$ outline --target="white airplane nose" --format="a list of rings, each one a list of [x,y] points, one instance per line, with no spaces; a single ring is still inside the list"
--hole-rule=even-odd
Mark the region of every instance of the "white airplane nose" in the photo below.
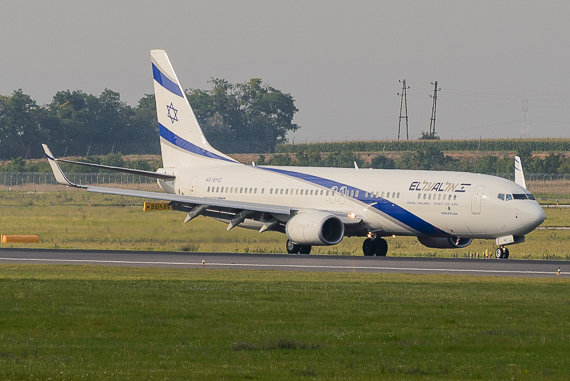
[[[526,217],[525,219],[530,228],[533,229],[539,226],[545,219],[546,218],[545,213],[543,209],[540,205],[537,204],[532,207],[527,210],[525,210]]]

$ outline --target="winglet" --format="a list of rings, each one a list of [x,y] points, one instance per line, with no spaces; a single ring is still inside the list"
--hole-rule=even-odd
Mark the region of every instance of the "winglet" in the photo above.
[[[521,186],[526,189],[526,185],[521,160],[519,156],[515,156],[515,182],[516,184]]]
[[[69,181],[61,169],[54,156],[49,148],[46,144],[42,144],[44,151],[52,170],[57,182],[60,184],[68,186],[75,187],[83,188],[83,187],[73,183]]]

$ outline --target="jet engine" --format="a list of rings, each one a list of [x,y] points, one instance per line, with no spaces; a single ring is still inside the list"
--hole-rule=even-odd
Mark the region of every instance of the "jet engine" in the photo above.
[[[285,231],[289,239],[296,244],[307,245],[334,245],[339,243],[344,237],[344,225],[339,218],[332,214],[321,212],[308,212],[298,214],[291,218],[286,224]]]
[[[444,237],[422,236],[418,236],[418,241],[422,244],[427,247],[434,248],[464,248],[471,244],[472,240],[468,238],[452,237]]]

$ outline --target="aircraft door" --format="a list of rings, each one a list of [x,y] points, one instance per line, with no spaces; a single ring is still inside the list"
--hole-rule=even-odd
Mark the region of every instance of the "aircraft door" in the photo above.
[[[480,214],[481,212],[481,202],[485,187],[486,186],[478,186],[473,194],[472,203],[472,214]]]

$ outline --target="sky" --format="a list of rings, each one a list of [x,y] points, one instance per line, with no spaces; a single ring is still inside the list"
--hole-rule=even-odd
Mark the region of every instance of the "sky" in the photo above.
[[[123,100],[134,106],[142,96],[153,91],[149,50],[166,49],[183,87],[207,89],[210,77],[223,78],[233,82],[243,82],[255,77],[294,97],[298,111],[294,121],[302,127],[288,138],[295,143],[326,141],[396,139],[400,103],[401,79],[406,79],[410,138],[415,139],[428,129],[432,105],[433,81],[439,84],[436,126],[437,135],[446,139],[545,137],[570,137],[570,1],[486,1],[408,1],[263,0],[181,1],[114,0],[80,1],[4,1],[0,6],[0,35],[1,49],[0,94],[7,95],[20,88],[41,104],[49,104],[55,92],[70,89],[98,95],[105,87],[119,92]]]

